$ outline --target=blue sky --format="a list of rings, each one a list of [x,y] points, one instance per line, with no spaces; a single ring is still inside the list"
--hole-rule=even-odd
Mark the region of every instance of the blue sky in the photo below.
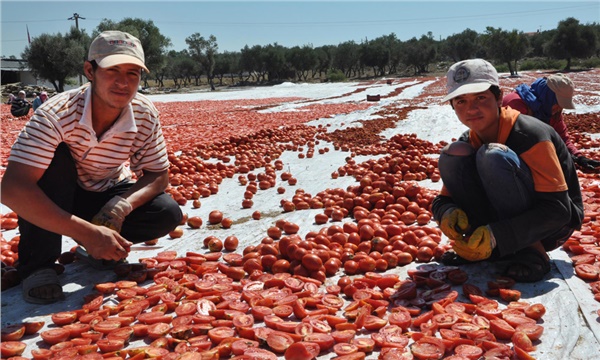
[[[27,45],[27,27],[31,38],[47,33],[66,33],[76,22],[68,19],[76,13],[80,15],[79,26],[90,34],[103,19],[118,21],[128,17],[152,20],[164,35],[170,38],[173,45],[169,50],[182,50],[186,48],[185,38],[197,32],[203,36],[216,35],[219,51],[238,51],[246,45],[266,45],[276,43],[288,47],[310,44],[314,46],[333,45],[352,40],[358,43],[365,39],[372,39],[393,33],[403,41],[431,32],[436,39],[443,39],[450,35],[459,33],[468,28],[483,33],[487,26],[509,30],[515,29],[526,32],[556,28],[558,22],[572,16],[583,24],[600,23],[600,1],[517,1],[513,0],[495,1],[488,0],[468,1],[239,1],[131,1],[21,1],[2,0],[0,4],[1,18],[1,55],[19,57]]]

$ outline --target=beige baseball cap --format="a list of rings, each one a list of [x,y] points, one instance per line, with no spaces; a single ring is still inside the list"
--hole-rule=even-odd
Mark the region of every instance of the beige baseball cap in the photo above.
[[[447,90],[448,94],[441,100],[444,102],[450,100],[458,96],[471,93],[479,93],[487,90],[493,85],[499,86],[498,73],[492,64],[485,60],[481,59],[471,59],[458,62],[451,66],[447,74]]]
[[[110,30],[112,31],[104,31],[95,38],[90,46],[88,56],[88,61],[95,60],[99,67],[106,68],[121,64],[134,64],[139,66],[149,74],[149,71],[145,64],[145,58],[143,49],[140,40],[130,34],[124,32]]]
[[[546,79],[548,87],[555,93],[557,100],[558,104],[564,109],[576,109],[572,99],[574,94],[574,85],[571,79],[565,75],[561,73],[549,75]]]

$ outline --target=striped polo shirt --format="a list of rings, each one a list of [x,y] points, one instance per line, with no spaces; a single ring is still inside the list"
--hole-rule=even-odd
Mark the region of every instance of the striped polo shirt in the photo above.
[[[85,190],[98,192],[106,190],[121,181],[131,179],[134,172],[138,177],[142,175],[142,171],[160,172],[168,169],[169,165],[165,144],[159,120],[158,111],[147,97],[137,93],[129,106],[125,108],[115,123],[99,139],[93,129],[91,114],[91,87],[87,84],[80,88],[57,95],[40,106],[22,130],[12,148],[8,160],[18,162],[45,170],[50,164],[57,146],[63,142],[68,146],[74,159],[78,175],[78,184]]]

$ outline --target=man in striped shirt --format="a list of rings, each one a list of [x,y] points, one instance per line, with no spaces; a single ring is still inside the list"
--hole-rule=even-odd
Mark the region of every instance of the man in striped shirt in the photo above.
[[[118,31],[105,31],[95,38],[90,47],[84,71],[89,83],[77,89],[57,95],[40,106],[20,134],[11,150],[8,164],[2,183],[2,202],[18,214],[20,235],[18,272],[23,280],[23,294],[26,301],[37,303],[52,303],[65,297],[53,265],[61,252],[61,235],[70,236],[84,247],[91,261],[119,261],[126,258],[131,244],[148,241],[165,235],[181,221],[182,213],[177,203],[164,191],[168,184],[168,159],[157,110],[147,98],[137,92],[143,70],[148,73],[140,40],[128,34]]]

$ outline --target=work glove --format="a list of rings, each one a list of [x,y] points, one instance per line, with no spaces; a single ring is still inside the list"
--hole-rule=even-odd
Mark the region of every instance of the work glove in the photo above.
[[[468,237],[463,240],[456,240],[453,246],[454,251],[463,258],[470,261],[478,261],[486,259],[490,257],[493,249],[496,245],[496,242],[491,230],[488,226],[480,226]]]
[[[594,170],[600,167],[600,161],[595,160],[587,158],[583,156],[580,156],[575,158],[575,162],[583,168],[583,169],[588,170]]]
[[[105,226],[120,233],[125,217],[133,210],[131,204],[125,199],[119,196],[115,196],[107,202],[97,214],[93,217],[91,222],[96,225]]]
[[[449,238],[453,240],[462,240],[464,234],[468,231],[469,227],[468,218],[465,212],[459,208],[455,207],[446,211],[443,215],[441,221],[440,227],[443,233]]]

